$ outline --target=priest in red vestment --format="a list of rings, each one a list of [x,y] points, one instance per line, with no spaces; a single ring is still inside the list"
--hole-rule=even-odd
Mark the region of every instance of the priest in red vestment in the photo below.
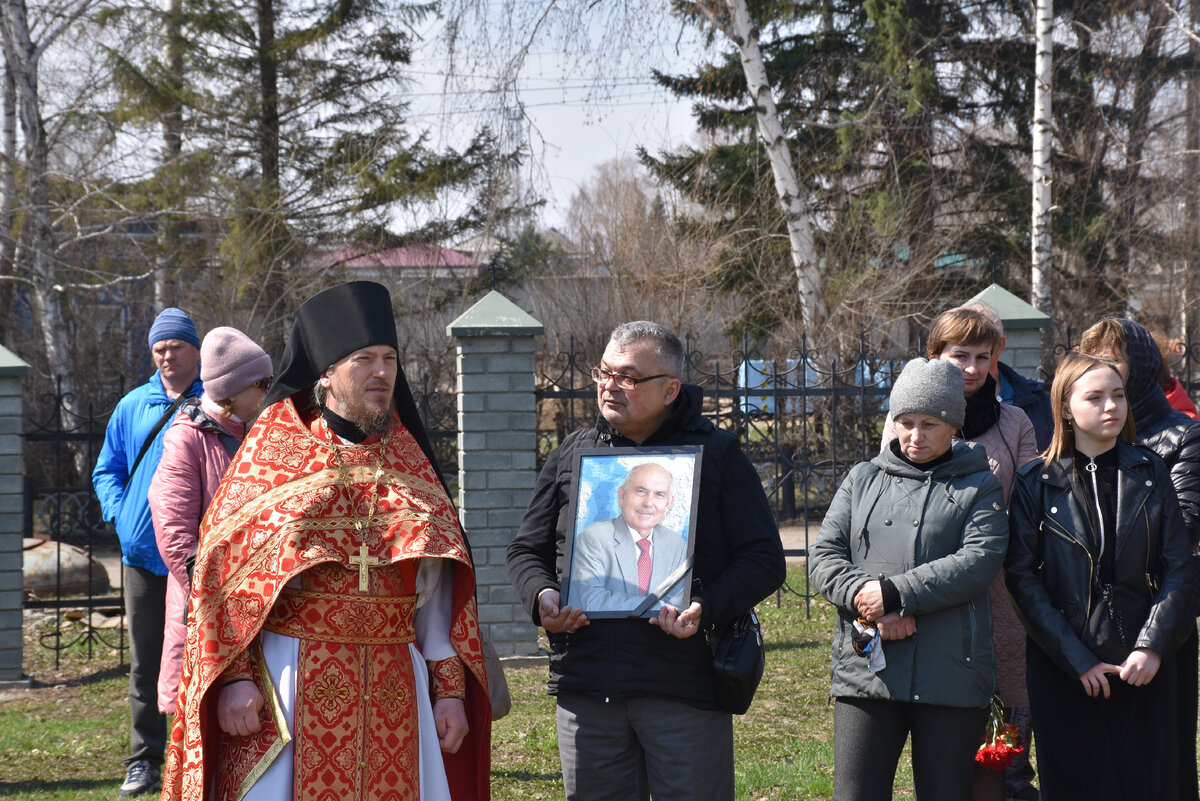
[[[389,293],[373,282],[350,282],[317,294],[299,308],[279,374],[204,518],[193,578],[183,669],[163,788],[163,801],[343,801],[464,801],[489,798],[490,711],[468,547],[398,360],[396,331]]]

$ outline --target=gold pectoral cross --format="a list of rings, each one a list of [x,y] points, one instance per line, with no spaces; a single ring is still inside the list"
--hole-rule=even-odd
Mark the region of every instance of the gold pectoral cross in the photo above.
[[[367,592],[369,589],[369,571],[371,567],[374,567],[386,562],[378,557],[368,555],[367,547],[365,543],[360,543],[359,550],[359,554],[348,557],[348,562],[352,565],[357,565],[359,573],[359,583],[358,588],[360,592]]]

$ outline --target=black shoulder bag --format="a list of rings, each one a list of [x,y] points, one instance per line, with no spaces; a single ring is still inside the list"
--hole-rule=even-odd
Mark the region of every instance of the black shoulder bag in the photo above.
[[[713,632],[707,634],[709,644],[712,650],[716,693],[721,709],[735,714],[744,714],[749,708],[765,669],[765,650],[761,625],[753,609],[740,614],[720,635]]]
[[[754,611],[748,610],[737,617],[728,627],[718,634],[710,630],[705,635],[713,655],[714,691],[721,709],[732,714],[744,714],[749,708],[765,669],[765,650],[761,625]],[[631,613],[629,617],[640,617],[653,606],[683,578],[693,565],[690,557],[669,576]]]

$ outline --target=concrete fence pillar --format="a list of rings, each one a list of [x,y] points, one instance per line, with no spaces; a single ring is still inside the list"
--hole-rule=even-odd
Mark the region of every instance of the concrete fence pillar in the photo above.
[[[504,564],[505,551],[520,524],[536,479],[536,414],[534,337],[543,333],[543,326],[500,293],[492,291],[447,327],[447,333],[457,339],[457,387],[459,490],[458,504],[462,521],[471,542],[476,569],[480,621],[501,657],[537,654],[536,631],[511,585]]]
[[[22,669],[23,651],[23,586],[22,573],[23,551],[23,516],[22,409],[21,380],[29,369],[28,364],[0,345],[0,688],[18,684],[25,686]]]

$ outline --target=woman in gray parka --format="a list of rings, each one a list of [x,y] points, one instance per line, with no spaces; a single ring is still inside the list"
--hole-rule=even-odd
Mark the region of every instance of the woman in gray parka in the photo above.
[[[897,762],[910,733],[915,791],[917,801],[960,800],[969,797],[972,771],[996,683],[988,588],[1003,563],[1009,534],[1003,491],[979,445],[953,440],[965,414],[962,371],[950,362],[915,359],[906,364],[891,393],[890,406],[897,437],[879,456],[854,468],[838,490],[808,557],[812,584],[840,611],[833,645],[831,694],[835,699],[835,799],[842,801],[890,800]],[[870,645],[855,647],[856,619],[879,632]]]

